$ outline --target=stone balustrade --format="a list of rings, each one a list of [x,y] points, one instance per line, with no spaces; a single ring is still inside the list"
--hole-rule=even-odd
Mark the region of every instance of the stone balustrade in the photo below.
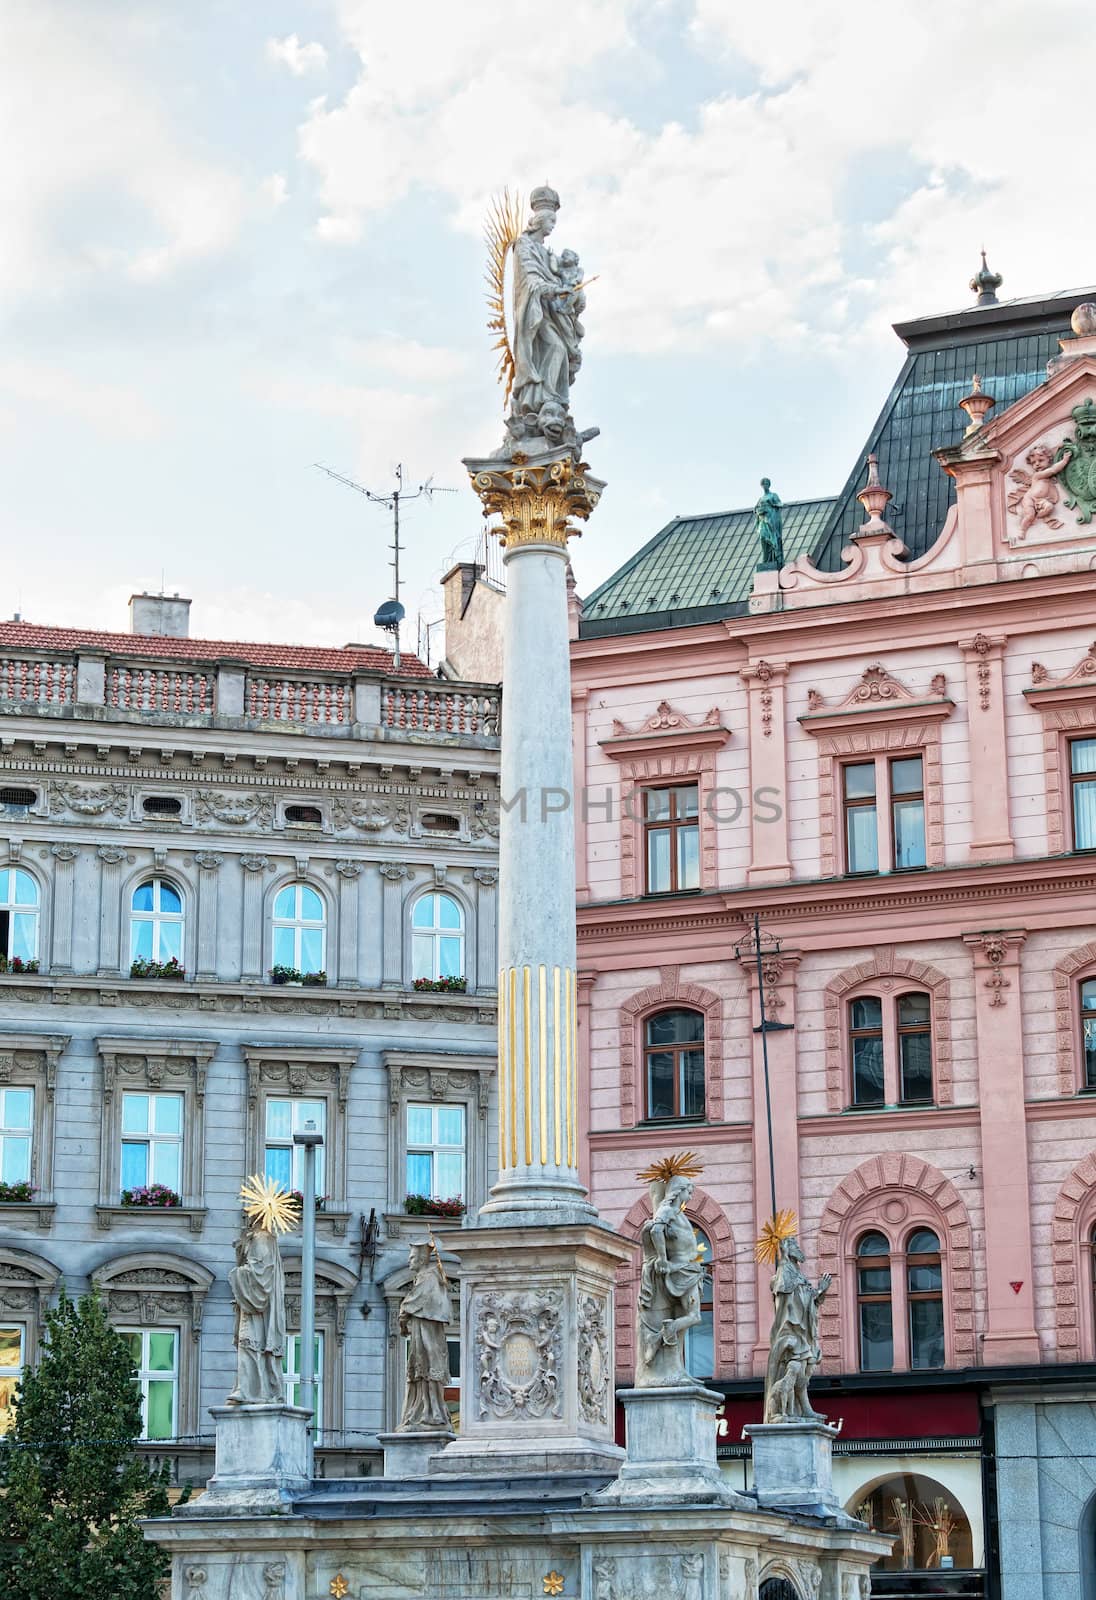
[[[352,719],[353,699],[350,684],[344,679],[308,680],[262,677],[249,674],[247,680],[247,716],[266,722],[286,722],[308,724],[348,724]]]
[[[178,713],[184,715],[212,713],[214,706],[213,680],[211,674],[180,668],[159,669],[149,666],[112,665],[107,675],[106,690],[106,703],[113,708],[136,712]]]
[[[74,662],[37,658],[9,658],[0,658],[0,700],[35,705],[70,705],[74,699],[75,667]]]
[[[500,729],[500,696],[493,692],[448,683],[386,683],[382,696],[382,722],[384,727],[399,731],[435,734],[499,735]]]

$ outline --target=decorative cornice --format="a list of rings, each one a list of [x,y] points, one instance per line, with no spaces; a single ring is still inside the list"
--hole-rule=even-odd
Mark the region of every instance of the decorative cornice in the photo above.
[[[662,701],[638,729],[629,729],[620,721],[614,719],[610,737],[599,741],[600,747],[610,759],[621,760],[640,754],[647,754],[658,747],[719,749],[731,738],[731,733],[722,723],[719,708],[713,706],[703,718],[694,721],[675,709],[666,701]]]

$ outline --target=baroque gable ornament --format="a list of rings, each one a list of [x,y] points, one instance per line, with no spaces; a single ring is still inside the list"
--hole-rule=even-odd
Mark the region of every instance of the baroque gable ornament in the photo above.
[[[115,783],[96,787],[86,786],[55,780],[50,783],[49,794],[49,809],[52,815],[66,812],[83,816],[111,816],[120,819],[126,817],[129,807],[128,791],[125,785]]]
[[[1059,512],[1062,507],[1077,513],[1076,521],[1083,526],[1091,523],[1096,512],[1096,404],[1090,397],[1072,409],[1073,432],[1065,436],[1057,446],[1041,441],[1030,446],[1023,455],[1023,465],[1018,456],[1008,475],[1013,487],[1007,491],[1007,507],[1018,523],[1014,537],[1018,543],[1039,523],[1052,532],[1064,527]]]

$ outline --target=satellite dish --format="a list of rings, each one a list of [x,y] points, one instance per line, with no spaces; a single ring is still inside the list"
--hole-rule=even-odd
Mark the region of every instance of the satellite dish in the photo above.
[[[390,600],[383,603],[376,612],[374,618],[374,625],[384,630],[395,631],[405,616],[405,608],[398,600]]]

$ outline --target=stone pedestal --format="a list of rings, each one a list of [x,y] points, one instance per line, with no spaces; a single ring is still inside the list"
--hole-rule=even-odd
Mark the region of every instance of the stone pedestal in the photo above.
[[[802,1420],[767,1424],[747,1425],[744,1431],[752,1443],[754,1490],[760,1507],[816,1512],[830,1515],[843,1513],[832,1484],[832,1445],[840,1429],[824,1422]]]
[[[428,1472],[430,1459],[454,1440],[455,1436],[451,1430],[433,1430],[382,1432],[377,1436],[383,1451],[383,1477],[402,1479],[424,1477]]]
[[[719,1468],[716,1456],[716,1412],[724,1397],[708,1389],[667,1387],[624,1390],[620,1395],[626,1418],[626,1460],[616,1481],[598,1496],[598,1500],[613,1503],[749,1505],[748,1501],[733,1491]]]
[[[782,597],[779,580],[779,570],[768,564],[756,570],[748,603],[749,614],[760,614],[782,610]]]
[[[310,1489],[310,1431],[313,1415],[308,1409],[276,1404],[211,1407],[216,1428],[215,1469],[205,1494],[197,1500],[177,1508],[176,1515],[215,1516],[260,1515],[286,1511],[292,1500]]]
[[[461,1236],[462,1402],[460,1436],[431,1462],[431,1473],[613,1473],[624,1457],[614,1438],[613,1290],[617,1266],[633,1257],[634,1246],[604,1227],[561,1224],[538,1226],[467,1229]]]

